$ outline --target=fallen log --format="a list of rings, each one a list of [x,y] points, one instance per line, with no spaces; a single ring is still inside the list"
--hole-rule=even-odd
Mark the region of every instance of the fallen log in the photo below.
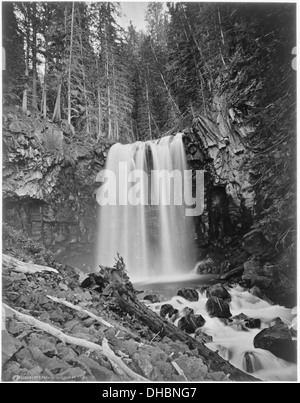
[[[83,308],[79,306],[73,304],[69,302],[64,299],[62,299],[48,295],[47,294],[47,298],[48,298],[54,302],[61,304],[67,307],[77,311],[85,314],[108,327],[111,328],[114,326],[102,318]]]
[[[186,343],[191,350],[197,349],[200,357],[201,357],[206,365],[209,365],[210,369],[216,372],[223,372],[229,375],[229,379],[233,381],[250,382],[258,381],[260,380],[244,372],[233,366],[227,361],[200,342],[177,328],[177,327],[163,319],[141,302],[134,296],[129,297],[124,294],[120,295],[117,291],[114,295],[123,311],[135,316],[139,321],[148,326],[151,331],[156,334],[158,333],[162,337],[166,336],[175,341],[180,341]]]
[[[106,270],[107,280],[112,275],[113,281],[109,284],[114,284],[111,288],[112,294],[116,301],[119,308],[130,315],[135,317],[140,322],[147,326],[155,335],[159,334],[161,337],[168,336],[171,340],[184,342],[191,350],[197,349],[199,356],[210,369],[215,372],[223,372],[228,375],[230,380],[244,382],[254,382],[260,380],[235,367],[225,360],[217,353],[211,350],[202,343],[179,329],[171,323],[166,321],[150,309],[143,303],[137,299],[136,294],[132,289],[132,283],[129,288],[126,283],[122,282],[123,272],[126,280],[125,265],[117,268],[118,276],[116,276],[116,268]],[[120,278],[120,282],[116,281],[116,277]]]
[[[12,308],[5,304],[3,304],[3,307],[9,316],[13,317],[19,321],[25,323],[27,323],[36,328],[50,334],[58,339],[64,343],[71,344],[82,347],[86,349],[94,351],[98,351],[109,359],[111,362],[113,364],[120,368],[126,375],[133,379],[137,381],[144,381],[149,382],[149,380],[136,373],[126,366],[119,356],[118,358],[115,354],[110,348],[106,339],[103,339],[102,346],[99,345],[86,340],[71,336],[64,333],[59,329],[49,324],[40,321],[31,316],[22,313]]]
[[[41,272],[52,272],[58,274],[60,273],[55,269],[51,268],[47,266],[43,266],[31,263],[23,262],[11,256],[5,255],[7,254],[2,254],[2,264],[3,270],[13,271],[25,274],[33,274]]]

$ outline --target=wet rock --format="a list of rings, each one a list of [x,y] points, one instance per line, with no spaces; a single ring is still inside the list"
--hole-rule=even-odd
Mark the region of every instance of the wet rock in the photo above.
[[[177,358],[175,361],[184,373],[187,379],[191,381],[200,379],[204,380],[204,379],[208,373],[208,367],[203,363],[202,359],[194,357],[191,357],[184,356]]]
[[[209,343],[213,341],[213,337],[208,335],[200,328],[198,328],[195,332],[194,338],[195,336],[195,338],[203,343]]]
[[[161,307],[160,312],[160,316],[164,318],[167,316],[170,318],[178,313],[178,310],[174,308],[173,307],[172,305],[168,304],[163,304]]]
[[[276,356],[290,362],[296,362],[297,358],[297,348],[296,343],[292,340],[292,336],[289,327],[280,320],[276,320],[269,328],[263,330],[255,336],[254,341],[254,347],[264,349],[269,351]]]
[[[184,289],[180,289],[177,294],[177,295],[182,297],[189,301],[194,302],[199,300],[199,295],[197,291],[198,290],[185,288]]]
[[[231,301],[231,296],[227,289],[222,285],[220,284],[215,284],[207,289],[206,294],[208,298],[213,297],[221,298],[222,299],[229,302]]]
[[[251,373],[255,373],[255,372],[260,370],[264,368],[263,367],[260,362],[255,352],[246,352],[244,356],[243,363],[243,368],[246,372]]]
[[[270,242],[266,239],[261,230],[256,229],[246,234],[243,238],[243,247],[246,251],[252,255],[257,256],[265,254],[271,247],[272,246]]]
[[[178,328],[183,331],[184,331],[189,334],[191,334],[195,332],[197,328],[202,327],[203,327],[205,323],[205,319],[200,315],[197,315],[189,314],[184,317],[181,318],[178,323]]]
[[[159,303],[160,301],[160,299],[155,295],[146,295],[143,299],[151,302],[152,303]]]
[[[214,261],[210,258],[207,259],[202,261],[198,263],[195,272],[198,274],[202,274],[215,273],[217,268],[216,267],[216,263],[215,265]]]
[[[231,317],[230,307],[228,302],[216,297],[210,297],[206,303],[206,309],[210,317],[227,318]]]
[[[235,316],[231,318],[231,325],[236,326],[240,326],[243,330],[259,328],[261,327],[261,320],[248,317],[248,316],[243,313],[240,314]]]
[[[190,314],[194,315],[194,310],[192,308],[186,307],[185,307],[182,312],[183,315],[185,316]]]
[[[261,328],[261,320],[256,318],[257,319],[252,318],[248,318],[245,322],[245,326],[250,329],[254,329],[259,328],[257,329]]]

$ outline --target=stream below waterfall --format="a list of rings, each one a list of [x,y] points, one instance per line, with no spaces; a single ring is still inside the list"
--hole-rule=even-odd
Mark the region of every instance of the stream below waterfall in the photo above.
[[[208,275],[196,276],[192,273],[189,277],[173,278],[169,281],[146,283],[135,283],[135,287],[145,292],[141,297],[151,294],[159,295],[161,302],[155,303],[145,302],[148,307],[159,314],[161,306],[165,304],[170,304],[179,311],[179,317],[174,321],[175,326],[182,316],[184,308],[188,307],[194,310],[195,315],[202,315],[206,322],[201,330],[213,338],[213,342],[205,343],[208,348],[219,353],[223,358],[230,361],[232,365],[246,372],[247,368],[251,367],[251,372],[255,377],[265,381],[297,381],[297,365],[278,358],[269,351],[255,348],[253,342],[254,338],[262,329],[267,328],[270,322],[278,317],[290,327],[295,316],[290,309],[280,306],[271,304],[253,295],[238,285],[228,290],[232,298],[230,305],[232,317],[242,313],[253,319],[261,319],[261,328],[244,330],[236,326],[227,326],[219,318],[211,318],[208,314],[205,306],[207,301],[206,292],[201,293],[199,289],[204,285],[210,285],[216,282],[217,275]],[[180,296],[176,295],[178,290],[183,287],[196,288],[200,299],[195,302],[191,302]],[[248,359],[248,364],[245,357],[246,352]]]

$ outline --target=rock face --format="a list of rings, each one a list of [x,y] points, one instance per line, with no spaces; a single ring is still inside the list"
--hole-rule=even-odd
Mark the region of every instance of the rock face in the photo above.
[[[230,311],[230,307],[228,302],[220,298],[216,297],[210,297],[207,302],[206,305],[206,309],[210,317],[224,318],[228,318],[232,316],[231,312]]]
[[[111,143],[105,142],[97,143],[92,140],[88,142],[83,139],[70,140],[71,130],[63,121],[60,127],[42,119],[36,114],[29,117],[16,109],[3,112],[3,212],[4,221],[15,228],[24,230],[33,239],[41,242],[47,247],[63,256],[71,256],[69,263],[82,267],[84,262],[87,265],[93,265],[90,258],[96,233],[95,228],[96,224],[97,204],[95,198],[95,191],[99,185],[95,181],[98,172],[104,165]]]
[[[256,256],[261,256],[265,254],[269,251],[271,251],[272,247],[271,243],[265,238],[263,234],[260,230],[256,229],[246,234],[243,238],[243,248],[250,254]]]
[[[254,339],[254,347],[264,349],[269,351],[278,357],[287,361],[293,362],[297,362],[297,347],[296,342],[293,341],[291,332],[287,325],[282,322],[280,318],[278,318],[273,325],[266,329],[263,329]]]
[[[250,230],[253,223],[252,219],[255,194],[251,182],[254,175],[244,167],[245,157],[251,158],[251,151],[245,147],[247,136],[254,130],[250,126],[242,125],[233,111],[229,106],[225,96],[216,96],[212,100],[211,107],[206,116],[197,117],[193,122],[192,131],[186,134],[186,150],[189,164],[191,168],[205,170],[205,194],[206,210],[202,216],[198,217],[197,234],[198,240],[201,244],[218,239],[222,244],[229,236],[245,234]]]

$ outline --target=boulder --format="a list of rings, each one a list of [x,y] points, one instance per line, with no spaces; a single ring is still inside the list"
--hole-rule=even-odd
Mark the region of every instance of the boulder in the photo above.
[[[199,340],[203,343],[209,343],[213,341],[213,337],[206,334],[201,328],[197,328],[197,329],[194,336],[197,340]]]
[[[254,373],[259,370],[263,369],[263,368],[255,352],[246,352],[244,355],[243,364],[243,368],[246,372],[250,373]]]
[[[235,316],[231,318],[232,322],[231,326],[232,325],[241,326],[243,330],[259,328],[261,327],[261,320],[248,317],[248,316],[243,313],[240,314]]]
[[[256,318],[257,319],[252,318],[248,318],[245,322],[245,326],[250,329],[254,329],[259,328],[257,329],[261,328],[261,320]]]
[[[207,289],[206,294],[208,298],[213,297],[221,298],[222,299],[229,302],[231,301],[231,296],[230,294],[224,286],[220,284],[215,284]]]
[[[191,334],[195,332],[197,328],[202,327],[203,327],[205,323],[205,319],[200,315],[197,315],[189,314],[184,317],[181,318],[178,323],[178,328],[183,331],[184,331],[189,334]]]
[[[163,304],[161,307],[160,312],[160,316],[164,318],[168,315],[169,319],[170,318],[178,313],[178,310],[174,308],[173,307],[172,305],[168,304]]]
[[[197,291],[198,290],[185,288],[184,289],[180,289],[177,294],[177,295],[182,297],[189,301],[194,302],[199,300],[199,295]]]
[[[190,314],[194,315],[194,310],[192,308],[186,307],[184,309],[183,307],[182,314],[185,316]]]
[[[227,318],[231,317],[230,307],[228,302],[221,299],[217,297],[210,297],[206,303],[206,309],[210,317]]]
[[[255,336],[254,341],[254,347],[264,349],[269,351],[273,354],[279,358],[283,359],[290,362],[296,362],[297,358],[297,350],[296,343],[292,339],[292,335],[289,328],[278,318],[272,322],[270,327],[263,330]]]

